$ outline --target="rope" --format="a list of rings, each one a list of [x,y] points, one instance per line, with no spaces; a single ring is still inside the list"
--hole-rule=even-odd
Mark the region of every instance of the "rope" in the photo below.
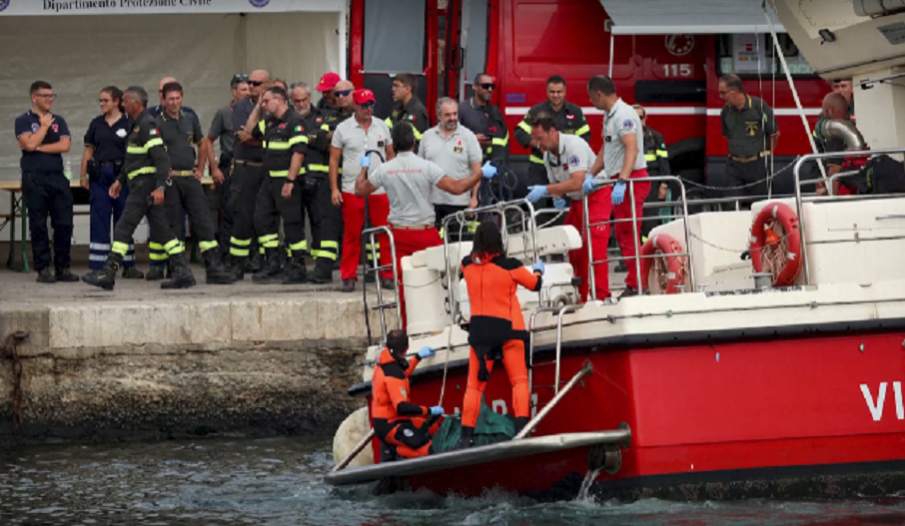
[[[730,190],[740,190],[755,186],[765,182],[768,182],[777,177],[785,171],[792,168],[797,160],[802,156],[796,156],[791,162],[780,170],[774,173],[769,175],[763,179],[737,186],[713,186],[695,182],[681,177],[679,177],[683,184],[687,184],[704,189],[713,190],[729,191]]]

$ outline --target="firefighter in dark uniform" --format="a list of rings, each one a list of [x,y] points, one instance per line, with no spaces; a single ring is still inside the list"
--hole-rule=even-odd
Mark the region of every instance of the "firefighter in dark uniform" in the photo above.
[[[196,283],[185,258],[184,248],[175,234],[171,231],[164,206],[166,185],[169,178],[170,162],[163,141],[153,119],[146,112],[148,94],[142,87],[130,87],[124,93],[123,106],[135,124],[128,138],[126,154],[118,179],[110,188],[110,196],[115,199],[119,196],[123,184],[129,182],[129,193],[123,214],[115,226],[112,249],[103,268],[81,277],[86,283],[109,290],[113,290],[117,271],[121,266],[130,244],[135,230],[143,217],[147,216],[149,225],[160,237],[173,265],[173,280],[161,283],[161,289],[188,288]]]
[[[236,279],[222,268],[219,247],[201,180],[207,156],[208,140],[203,134],[198,119],[181,111],[182,87],[178,82],[165,84],[163,89],[166,102],[166,110],[157,117],[155,123],[164,142],[171,164],[170,178],[166,191],[166,207],[171,232],[179,231],[183,218],[183,212],[187,213],[205,264],[207,284],[231,284]],[[198,145],[199,151],[196,156],[195,145]]]
[[[397,122],[407,122],[413,126],[416,140],[416,151],[422,135],[430,126],[427,109],[415,94],[417,87],[417,80],[414,75],[407,73],[401,73],[394,78],[392,91],[395,104],[390,115],[385,122],[391,130]]]
[[[532,107],[515,130],[514,135],[517,142],[526,148],[530,148],[529,163],[527,178],[525,182],[526,186],[545,185],[549,184],[543,153],[531,139],[531,130],[534,116],[544,113],[552,116],[557,130],[561,133],[578,136],[589,143],[590,137],[590,128],[580,107],[565,100],[566,92],[566,82],[560,75],[554,75],[548,79],[546,85],[548,100]],[[544,198],[537,207],[548,208],[553,207],[551,198]]]
[[[233,152],[233,170],[230,185],[229,207],[233,218],[233,231],[230,241],[230,250],[231,270],[237,279],[243,279],[251,252],[255,235],[254,215],[257,193],[264,179],[262,167],[263,150],[260,142],[245,131],[245,126],[252,112],[257,105],[270,80],[269,73],[262,70],[255,70],[249,76],[249,97],[239,101],[232,114],[232,124],[237,136]],[[263,132],[264,121],[259,121],[258,125]],[[263,252],[263,247],[258,248]]]
[[[330,139],[326,136],[332,131],[326,121],[329,114],[336,113],[330,110],[322,111],[309,103],[307,116],[303,115],[305,119],[308,136],[308,150],[305,156],[305,175],[302,180],[302,195],[303,217],[307,214],[311,232],[311,243],[307,248],[315,262],[314,272],[310,278],[310,282],[322,284],[332,282],[332,271],[339,255],[339,240],[342,221],[341,210],[332,204],[329,180],[329,159]],[[296,93],[308,89],[297,86],[292,90],[293,104],[296,108],[295,99]]]
[[[642,149],[647,165],[648,174],[652,176],[671,175],[667,149],[663,135],[646,125],[646,110],[638,104],[632,106],[636,111],[641,121],[643,129],[644,144]],[[662,208],[643,208],[643,214],[644,218],[641,229],[641,235],[642,243],[645,242],[651,230],[660,223],[656,219],[661,213]],[[670,186],[664,181],[659,182],[653,182],[645,202],[665,202],[670,194]]]
[[[768,195],[766,159],[773,151],[780,135],[773,111],[763,100],[746,94],[740,78],[732,73],[719,78],[719,95],[726,103],[721,112],[722,131],[728,142],[729,157],[726,165],[725,180],[728,186],[735,187],[747,185],[745,188],[727,191],[727,195],[740,196],[764,196]],[[740,203],[741,209],[750,209],[752,200]]]
[[[289,97],[285,90],[276,85],[265,90],[244,128],[254,137],[263,141],[263,170],[267,177],[258,191],[254,220],[260,246],[265,247],[265,266],[252,277],[257,282],[266,282],[281,275],[283,284],[303,283],[307,281],[305,262],[305,232],[302,211],[302,187],[299,183],[309,140],[306,122],[289,104]],[[282,270],[279,249],[279,218],[283,220],[285,243],[290,258],[285,274]],[[263,133],[259,128],[260,116],[265,111],[268,116]]]
[[[483,162],[497,160],[507,164],[509,153],[509,134],[504,115],[501,110],[490,102],[495,86],[493,77],[485,73],[479,73],[475,78],[473,86],[474,92],[473,96],[459,103],[459,123],[475,133],[482,148]]]

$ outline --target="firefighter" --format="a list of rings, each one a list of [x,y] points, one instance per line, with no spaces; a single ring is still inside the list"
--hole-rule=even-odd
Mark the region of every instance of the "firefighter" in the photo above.
[[[587,142],[590,138],[590,128],[579,106],[566,101],[566,81],[560,75],[553,75],[547,81],[546,86],[548,99],[530,109],[515,131],[515,140],[524,147],[530,149],[529,164],[526,186],[547,184],[547,174],[544,164],[543,153],[532,140],[532,124],[534,116],[543,113],[552,116],[557,130],[561,133],[578,136]]]
[[[477,137],[478,141],[482,148],[483,161],[499,160],[504,164],[508,163],[509,151],[508,147],[509,139],[509,134],[504,115],[499,108],[490,102],[495,88],[494,78],[486,73],[479,73],[475,78],[473,86],[474,94],[471,98],[459,103],[458,115],[460,124],[472,131]]]
[[[321,93],[321,97],[316,106],[319,111],[333,110],[338,109],[337,100],[335,96],[334,89],[341,80],[340,76],[333,72],[327,72],[321,77],[319,82],[315,89]]]
[[[255,208],[255,230],[259,233],[258,242],[265,250],[265,266],[252,277],[255,282],[266,282],[283,274],[279,249],[279,218],[283,220],[285,242],[290,260],[282,281],[283,285],[307,282],[305,262],[305,234],[302,208],[300,179],[309,140],[305,121],[289,104],[289,96],[280,86],[272,86],[266,90],[250,115],[244,130],[263,144],[263,169],[268,178],[260,187]],[[264,112],[268,115],[263,133],[258,125]]]
[[[463,404],[461,437],[456,449],[472,446],[474,429],[479,415],[482,396],[496,360],[502,359],[512,386],[513,406],[517,433],[529,422],[530,406],[526,349],[528,337],[520,304],[516,295],[518,284],[535,292],[541,289],[544,264],[538,260],[529,272],[520,261],[506,256],[500,230],[493,221],[483,221],[475,231],[472,254],[463,259],[461,266],[468,292],[471,310],[469,325],[469,343],[471,347],[467,386]],[[545,121],[553,120],[546,116]]]
[[[96,270],[101,269],[109,256],[111,245],[111,212],[114,225],[123,213],[128,193],[128,188],[122,191],[117,199],[110,199],[109,188],[117,180],[126,152],[126,139],[133,127],[129,118],[121,108],[123,92],[113,85],[101,89],[98,100],[102,113],[91,121],[84,138],[85,148],[81,165],[81,185],[89,190],[90,200],[90,228],[89,269]],[[134,241],[129,244],[129,248],[123,260],[122,277],[128,279],[142,279],[145,275],[135,268]]]
[[[392,130],[393,147],[399,152],[393,160],[381,165],[372,175],[368,176],[368,169],[371,163],[371,156],[365,153],[361,159],[361,168],[355,187],[355,196],[366,197],[381,188],[385,189],[389,204],[388,224],[392,232],[395,244],[397,276],[402,277],[401,259],[433,246],[441,245],[442,241],[434,223],[435,218],[434,207],[431,203],[431,195],[438,190],[454,195],[462,195],[479,183],[482,177],[491,178],[497,170],[488,164],[465,177],[451,176],[439,165],[414,154],[415,137],[413,128],[405,123],[397,123]],[[402,281],[397,284],[403,328],[406,329],[406,315]],[[453,104],[447,106],[455,109],[455,101],[447,100]]]
[[[146,216],[150,227],[160,234],[173,265],[173,280],[161,283],[161,289],[189,288],[196,283],[185,258],[183,245],[171,231],[164,206],[166,185],[169,178],[170,161],[153,118],[146,112],[148,93],[142,87],[130,87],[124,92],[123,105],[134,124],[128,139],[125,159],[118,179],[110,188],[110,197],[116,199],[119,195],[123,184],[128,180],[129,192],[124,212],[115,227],[112,248],[104,267],[83,276],[82,280],[89,284],[109,290],[114,288],[117,269],[121,266],[134,232],[142,218]]]
[[[360,89],[353,92],[354,117],[346,119],[336,126],[332,136],[329,173],[333,206],[341,207],[344,221],[344,236],[341,265],[342,292],[354,292],[361,246],[361,234],[365,221],[365,200],[355,195],[355,185],[362,155],[367,150],[379,151],[387,162],[395,157],[390,131],[385,122],[373,116],[376,101],[373,92],[367,89]],[[380,190],[368,198],[369,219],[372,226],[385,226],[389,212],[389,202],[384,192]],[[378,235],[376,249],[381,267],[389,267],[391,254],[385,235]],[[387,269],[380,272],[381,285],[389,290],[394,288],[391,271]],[[365,245],[368,260],[372,257],[372,247],[369,243]],[[370,172],[376,170],[380,164],[379,160],[370,164]],[[339,177],[340,160],[342,164],[341,187]]]
[[[422,135],[430,126],[427,109],[415,94],[418,85],[416,77],[409,73],[401,73],[394,78],[392,88],[393,97],[395,104],[390,115],[385,121],[386,125],[391,129],[397,122],[408,122],[414,129],[417,150],[417,144],[421,139]]]
[[[165,110],[156,119],[155,124],[164,142],[171,164],[170,177],[165,194],[166,207],[171,233],[180,229],[184,212],[188,214],[205,264],[207,284],[231,284],[236,279],[222,268],[219,250],[206,199],[201,181],[210,143],[204,135],[197,119],[189,116],[181,110],[182,86],[175,81],[164,85]],[[198,144],[198,154],[194,151]]]
[[[848,114],[849,105],[843,94],[836,92],[825,95],[822,104],[822,112],[813,133],[819,153],[844,152],[847,148],[841,137],[827,138],[823,131],[823,122],[827,119],[852,120]],[[844,156],[840,156],[826,159],[823,161],[826,167],[827,177],[832,177],[844,169],[858,169],[866,163],[868,157],[855,157],[847,160]],[[833,195],[851,195],[857,192],[845,184],[845,178],[833,180]],[[817,182],[817,195],[826,195],[826,188],[824,182]],[[821,176],[815,162],[814,167],[816,177]]]
[[[737,75],[727,74],[719,79],[719,97],[726,103],[721,111],[722,132],[728,143],[729,157],[726,164],[725,177],[728,186],[742,188],[728,191],[727,195],[738,196],[764,197],[768,194],[767,179],[767,158],[774,152],[779,136],[779,132],[773,109],[761,99],[746,94],[741,80]],[[742,209],[750,209],[751,200],[740,203]]]
[[[260,141],[252,137],[244,128],[252,112],[259,103],[263,93],[267,88],[270,80],[269,73],[263,70],[255,70],[249,76],[249,97],[242,100],[237,104],[232,114],[232,123],[237,139],[234,145],[234,156],[229,205],[233,218],[233,232],[230,242],[231,270],[238,280],[243,279],[252,248],[255,231],[254,226],[254,211],[257,194],[264,180],[262,165],[263,150]],[[264,121],[259,121],[259,131],[263,131]],[[256,268],[253,264],[249,269]],[[258,248],[263,252],[263,247]]]
[[[414,404],[410,401],[411,388],[408,379],[420,361],[435,354],[431,347],[424,347],[410,360],[405,359],[410,340],[404,331],[396,329],[387,333],[387,346],[379,353],[372,380],[372,402],[371,413],[375,434],[382,442],[388,456],[381,459],[383,462],[400,458],[414,458],[427,455],[432,442],[431,437],[436,430],[436,425],[430,430],[423,428],[428,417],[445,415],[445,409],[441,406],[427,407]]]
[[[552,116],[541,112],[532,119],[532,140],[543,153],[548,184],[529,187],[528,199],[534,202],[549,195],[553,195],[556,208],[565,209],[567,196],[572,200],[563,224],[574,226],[580,233],[584,233],[582,186],[594,163],[595,156],[588,143],[578,137],[560,132]],[[589,260],[588,249],[582,242],[583,247],[569,252],[569,258],[575,276],[581,279],[579,290],[583,302],[587,300],[589,287],[588,274]],[[588,196],[588,212],[591,223],[599,223],[608,221],[612,210],[608,188]],[[606,225],[592,229],[591,240],[594,258],[598,260],[605,259],[610,228]],[[609,296],[607,265],[602,263],[595,266],[595,298],[602,300]]]
[[[663,136],[657,131],[647,126],[647,117],[646,110],[640,105],[636,104],[632,106],[641,121],[644,141],[643,152],[647,167],[648,175],[653,176],[670,175],[670,167],[668,157],[668,151]],[[645,243],[650,232],[658,223],[657,219],[665,208],[644,208],[641,232],[641,241]],[[670,185],[665,181],[653,182],[645,202],[652,203],[667,201],[670,192]]]
[[[833,91],[840,94],[845,98],[847,106],[846,111],[846,119],[849,120],[856,121],[855,110],[855,102],[853,96],[853,78],[845,78],[843,79],[834,79],[832,87]]]

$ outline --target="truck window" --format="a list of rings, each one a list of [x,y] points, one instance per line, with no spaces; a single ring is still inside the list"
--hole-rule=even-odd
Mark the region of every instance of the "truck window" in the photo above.
[[[759,34],[720,35],[717,40],[717,47],[719,70],[720,75],[730,73],[734,73],[740,76],[761,75],[784,75],[779,57],[774,56],[773,41],[771,35]],[[801,54],[788,34],[783,33],[778,35],[779,42],[790,72],[794,76],[814,76],[813,70]]]
[[[424,69],[425,14],[426,5],[423,0],[368,0],[365,4],[363,55],[363,64],[366,73],[387,73],[392,74],[404,72],[418,73]]]
[[[488,14],[486,1],[467,1],[469,25],[467,39],[467,50],[465,58],[466,84],[470,85],[477,73],[484,71],[486,63],[487,30]]]

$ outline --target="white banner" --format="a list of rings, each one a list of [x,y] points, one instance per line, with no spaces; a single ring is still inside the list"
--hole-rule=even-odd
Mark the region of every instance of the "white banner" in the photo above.
[[[342,12],[345,8],[345,0],[0,0],[0,17],[20,15],[31,16],[56,15],[115,15],[138,14],[192,14],[282,12],[304,11],[311,12]]]

